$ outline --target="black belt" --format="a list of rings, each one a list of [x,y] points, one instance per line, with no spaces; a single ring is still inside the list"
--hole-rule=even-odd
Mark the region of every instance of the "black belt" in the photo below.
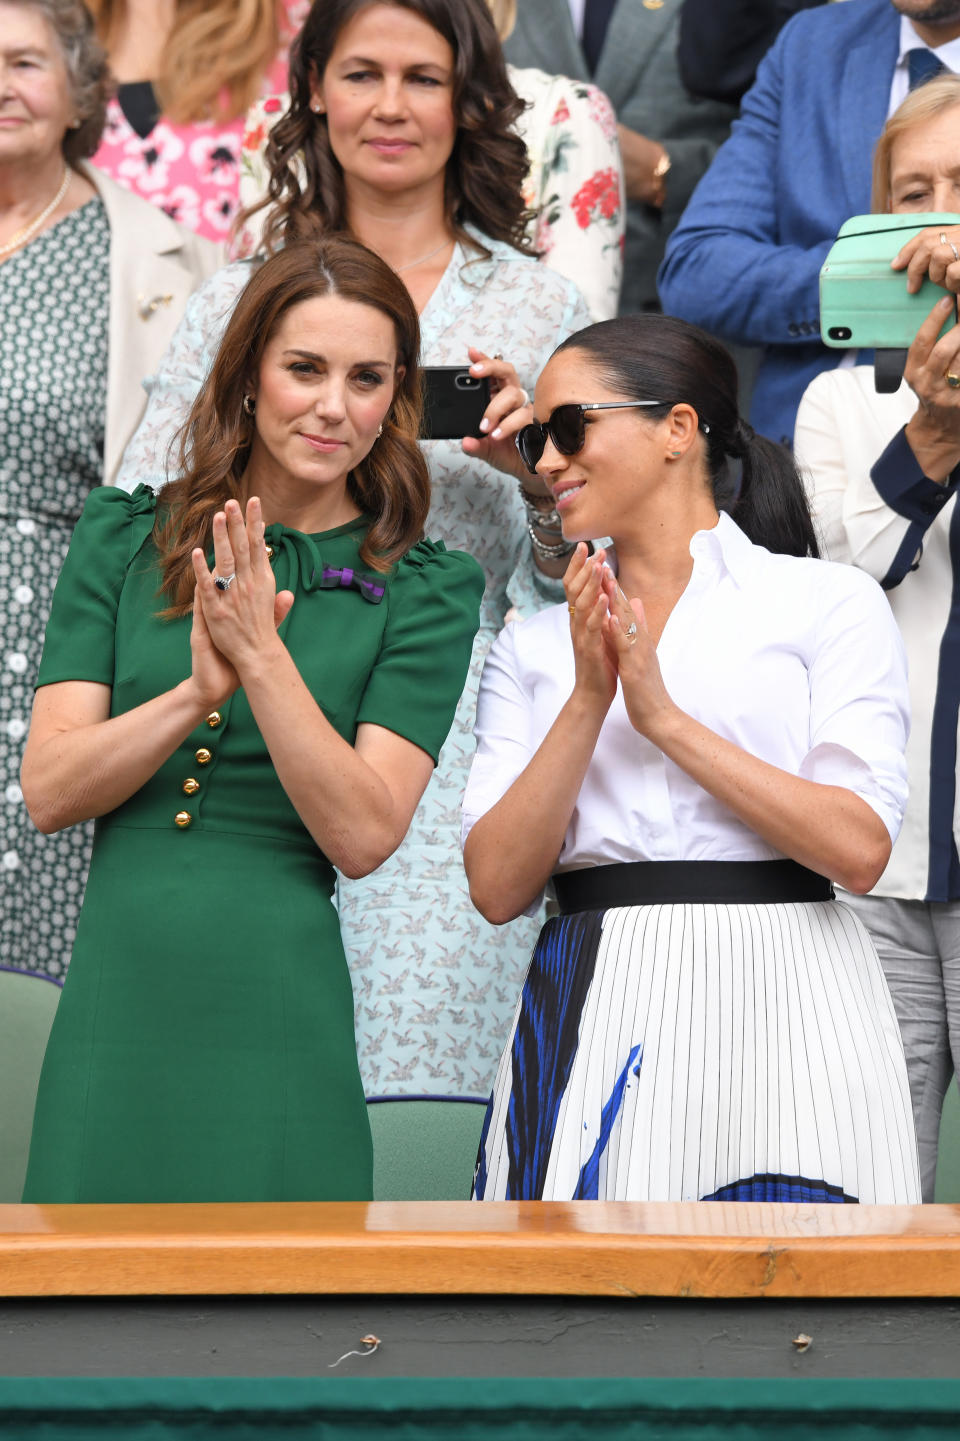
[[[834,899],[834,891],[829,880],[790,859],[757,862],[689,861],[665,861],[618,863],[588,867],[552,876],[560,909],[563,914],[621,906],[663,903],[767,903],[821,901]]]

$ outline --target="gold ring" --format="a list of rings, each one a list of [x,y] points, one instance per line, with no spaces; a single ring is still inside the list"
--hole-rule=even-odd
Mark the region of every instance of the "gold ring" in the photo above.
[[[949,386],[954,389],[960,388],[960,374],[955,373],[947,370],[944,377]]]
[[[575,604],[568,602],[568,609],[570,617],[573,618],[575,615]]]

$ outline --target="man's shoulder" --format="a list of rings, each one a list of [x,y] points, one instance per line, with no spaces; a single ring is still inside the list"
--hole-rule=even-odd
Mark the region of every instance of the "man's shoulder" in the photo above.
[[[795,13],[783,28],[777,41],[784,55],[808,67],[816,57],[808,48],[813,41],[832,48],[848,44],[861,35],[868,36],[882,30],[899,30],[900,17],[891,0],[836,0]]]

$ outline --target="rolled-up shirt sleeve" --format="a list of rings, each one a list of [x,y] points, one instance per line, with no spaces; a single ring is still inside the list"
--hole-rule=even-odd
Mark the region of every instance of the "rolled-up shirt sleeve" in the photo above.
[[[910,720],[906,657],[900,633],[883,592],[874,580],[853,568],[829,565],[830,581],[821,587],[816,650],[809,666],[810,698],[810,746],[798,773],[804,778],[827,785],[842,786],[858,795],[880,816],[894,842],[899,834],[908,792],[905,752]]]

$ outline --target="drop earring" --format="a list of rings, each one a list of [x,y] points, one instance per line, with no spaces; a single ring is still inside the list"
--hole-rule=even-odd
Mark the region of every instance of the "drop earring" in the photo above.
[[[380,438],[383,434],[383,424],[381,423],[378,428],[377,437]]]
[[[255,413],[255,399],[252,394],[248,393],[243,396],[242,407],[246,415],[251,416]]]

